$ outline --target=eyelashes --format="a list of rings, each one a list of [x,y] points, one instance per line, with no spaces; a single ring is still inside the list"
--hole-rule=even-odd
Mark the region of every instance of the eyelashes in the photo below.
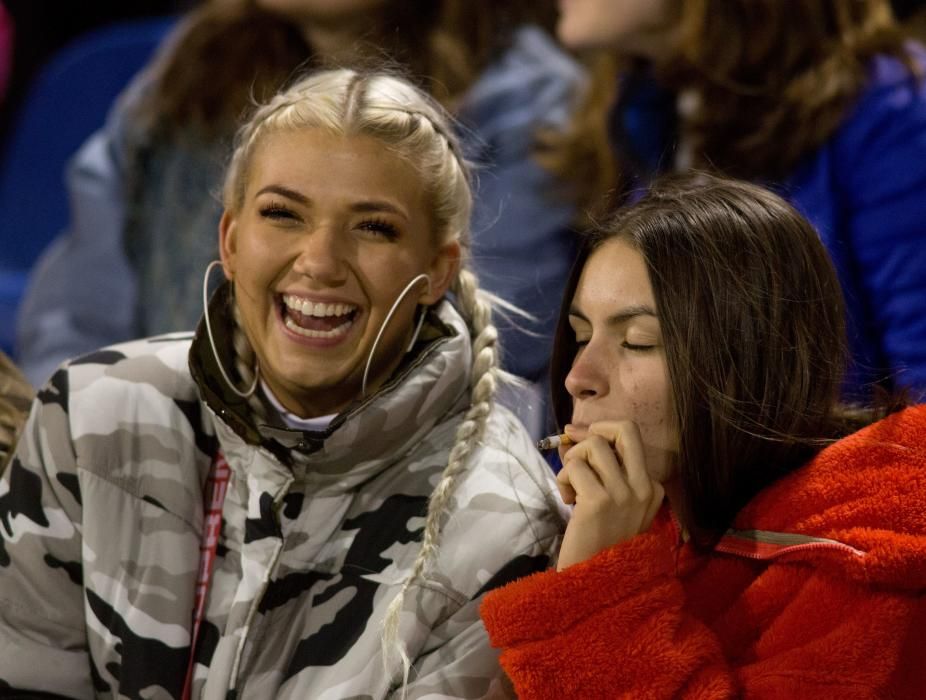
[[[261,217],[273,220],[295,220],[296,217],[293,211],[283,205],[275,203],[271,203],[261,207],[260,206],[259,213]]]
[[[634,344],[624,341],[621,346],[629,350],[637,352],[644,352],[652,350],[655,348],[655,345],[642,345]]]
[[[372,216],[351,224],[351,229],[372,234],[390,241],[400,238],[401,232],[397,226],[386,219],[381,217]],[[276,202],[271,202],[257,209],[261,217],[273,222],[288,223],[299,223],[303,221],[302,217],[293,209],[283,204]]]
[[[630,343],[624,340],[621,344],[622,348],[635,352],[647,352],[655,349],[656,345],[652,344],[650,345]],[[583,339],[581,340],[577,339],[574,341],[578,350],[582,349],[589,343],[589,339]]]
[[[394,225],[384,219],[374,218],[363,220],[358,226],[358,228],[378,234],[390,240],[394,240],[398,238],[400,233],[399,229]]]

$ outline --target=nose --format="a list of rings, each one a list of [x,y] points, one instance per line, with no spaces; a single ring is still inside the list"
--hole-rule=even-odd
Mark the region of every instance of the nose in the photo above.
[[[571,368],[565,380],[565,388],[575,400],[599,397],[607,395],[609,386],[607,368],[603,354],[594,342],[590,342],[578,351]]]
[[[293,266],[294,271],[315,281],[328,286],[344,282],[347,275],[346,247],[343,234],[336,227],[324,225],[302,234],[297,242],[298,248]]]

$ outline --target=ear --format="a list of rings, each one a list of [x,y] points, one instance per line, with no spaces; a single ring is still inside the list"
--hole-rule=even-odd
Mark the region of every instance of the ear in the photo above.
[[[237,251],[236,219],[228,210],[224,210],[219,225],[219,250],[224,272],[227,279],[233,280],[236,265]]]
[[[430,279],[430,289],[426,290],[419,299],[419,304],[432,305],[444,295],[451,285],[459,270],[461,262],[461,247],[459,242],[454,240],[441,246],[435,255],[428,270],[428,275]]]

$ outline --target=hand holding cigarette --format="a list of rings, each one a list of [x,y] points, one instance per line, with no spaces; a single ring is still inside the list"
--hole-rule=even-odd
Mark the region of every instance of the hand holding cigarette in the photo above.
[[[563,467],[556,476],[563,502],[575,506],[561,548],[557,569],[562,569],[593,556],[602,550],[648,529],[664,498],[664,490],[661,484],[653,480],[648,474],[642,440],[638,426],[630,421],[603,421],[591,424],[575,446],[561,452]]]

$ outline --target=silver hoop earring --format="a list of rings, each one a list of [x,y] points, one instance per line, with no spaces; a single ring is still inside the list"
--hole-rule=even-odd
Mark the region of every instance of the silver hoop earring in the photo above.
[[[429,275],[422,273],[412,279],[398,296],[390,309],[379,330],[373,344],[366,363],[362,379],[362,397],[366,397],[366,390],[368,375],[374,354],[380,340],[388,323],[391,319],[399,305],[414,285],[423,279],[427,281],[429,293],[431,289],[431,281]],[[406,350],[407,353],[415,343],[424,320],[425,311],[423,309],[419,319],[410,344]]]
[[[426,308],[422,308],[420,311],[418,320],[414,331],[410,341],[405,351],[407,353],[411,351],[415,344],[420,333],[427,310]]]
[[[203,284],[203,313],[208,337],[212,352],[217,365],[223,378],[231,390],[240,397],[245,399],[249,398],[255,393],[259,380],[259,366],[255,358],[254,373],[254,380],[252,384],[246,392],[240,391],[233,383],[224,369],[218,354],[212,331],[208,310],[208,280],[212,269],[217,265],[221,265],[221,260],[214,260],[208,264],[204,275]]]

